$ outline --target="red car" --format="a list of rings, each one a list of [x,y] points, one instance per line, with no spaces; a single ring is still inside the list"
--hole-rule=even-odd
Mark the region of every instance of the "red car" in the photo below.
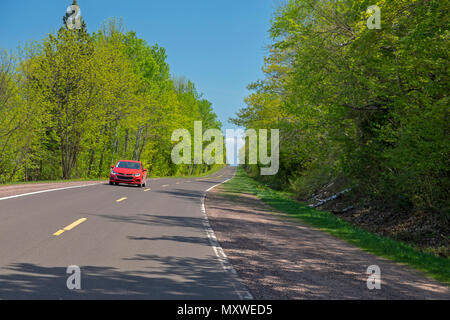
[[[125,184],[135,184],[139,187],[146,187],[147,170],[143,168],[141,161],[123,160],[119,160],[115,166],[111,166],[110,179],[109,183],[110,185],[122,183]]]

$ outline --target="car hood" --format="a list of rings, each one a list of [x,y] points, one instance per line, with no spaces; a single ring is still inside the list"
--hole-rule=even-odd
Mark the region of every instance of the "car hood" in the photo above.
[[[120,168],[115,167],[114,170],[114,172],[122,174],[136,174],[142,172],[138,169],[134,169]]]

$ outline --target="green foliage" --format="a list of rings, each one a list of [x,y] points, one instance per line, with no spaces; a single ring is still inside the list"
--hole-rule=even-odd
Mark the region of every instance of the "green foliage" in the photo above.
[[[126,32],[119,19],[108,19],[96,33],[88,34],[84,21],[80,30],[70,30],[64,26],[55,34],[51,34],[39,42],[28,45],[15,58],[3,50],[0,55],[0,183],[60,179],[106,177],[109,173],[109,166],[121,159],[141,160],[153,175],[200,174],[210,169],[208,165],[176,165],[171,162],[171,151],[174,144],[171,140],[172,131],[179,128],[187,128],[193,133],[193,121],[203,121],[204,128],[221,128],[209,101],[202,98],[195,88],[194,84],[186,80],[172,79],[166,59],[165,50],[157,45],[150,46],[132,31]]]
[[[450,147],[449,132],[449,48],[448,1],[422,1],[418,0],[380,1],[376,3],[381,8],[381,29],[368,29],[366,23],[368,16],[366,9],[374,3],[367,1],[334,1],[292,0],[279,7],[273,18],[270,33],[273,40],[264,68],[266,77],[249,86],[254,91],[246,100],[248,106],[239,112],[234,122],[247,128],[279,128],[281,136],[280,157],[280,172],[272,180],[282,180],[281,186],[289,185],[300,196],[314,193],[327,178],[341,177],[351,186],[357,185],[368,199],[376,198],[403,204],[421,211],[448,212],[450,205],[448,196]]]

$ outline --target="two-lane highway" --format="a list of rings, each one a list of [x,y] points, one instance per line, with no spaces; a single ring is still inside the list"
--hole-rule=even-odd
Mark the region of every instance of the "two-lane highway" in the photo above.
[[[209,177],[177,179],[172,178],[150,179],[144,189],[133,186],[111,186],[106,183],[76,188],[33,194],[14,198],[0,199],[0,299],[240,299],[245,291],[238,279],[230,273],[218,256],[205,227],[205,217],[202,211],[202,197],[208,189],[232,177],[235,169],[228,167]],[[66,283],[69,275],[66,270],[71,264],[81,268],[81,290],[68,290]]]

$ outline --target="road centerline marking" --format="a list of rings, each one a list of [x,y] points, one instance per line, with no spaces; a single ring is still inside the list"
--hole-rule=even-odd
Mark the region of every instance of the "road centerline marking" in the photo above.
[[[64,232],[64,230],[60,229],[62,230],[59,230],[52,235],[57,236],[58,236]]]
[[[162,185],[163,188],[170,186],[166,184],[167,185]]]
[[[127,199],[127,197],[122,197],[124,198],[121,198],[115,201],[117,202],[121,202]]]
[[[77,220],[71,224],[65,227],[64,228],[59,230],[52,235],[57,236],[58,236],[65,232],[65,231],[69,231],[73,229],[74,228],[87,220],[87,218],[82,218]]]
[[[84,218],[80,218],[82,219],[79,219],[71,224],[65,227],[63,230],[68,231],[72,230],[74,228],[80,224],[86,221],[88,219]]]

